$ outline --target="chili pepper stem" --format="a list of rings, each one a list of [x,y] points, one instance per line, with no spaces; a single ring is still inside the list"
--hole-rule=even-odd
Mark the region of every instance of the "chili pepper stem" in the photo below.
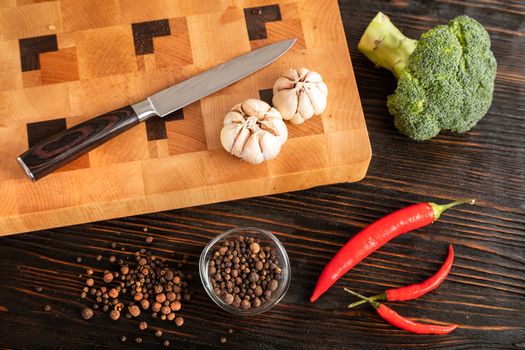
[[[375,301],[387,301],[388,299],[386,293],[382,293],[369,297],[368,299]],[[348,308],[352,308],[362,304],[368,302],[368,300],[359,300],[361,301],[357,301],[348,305]]]
[[[434,212],[434,221],[438,220],[444,211],[450,208],[461,204],[465,204],[468,203],[472,205],[475,203],[475,199],[460,199],[451,203],[443,205],[439,205],[432,202],[428,203],[432,208]]]
[[[352,294],[362,299],[366,302],[369,302],[374,308],[375,309],[379,308],[381,304],[370,298],[364,296],[345,287],[344,286],[344,290],[351,294]]]

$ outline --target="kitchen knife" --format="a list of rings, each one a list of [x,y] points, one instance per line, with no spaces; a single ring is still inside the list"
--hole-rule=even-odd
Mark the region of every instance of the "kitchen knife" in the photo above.
[[[139,102],[115,110],[86,121],[54,135],[32,147],[18,157],[17,161],[31,180],[35,181],[68,163],[134,126],[152,117],[164,117],[172,112],[215,92],[266,66],[281,56],[295,43],[296,39],[290,39],[271,44],[242,55],[161,91]]]

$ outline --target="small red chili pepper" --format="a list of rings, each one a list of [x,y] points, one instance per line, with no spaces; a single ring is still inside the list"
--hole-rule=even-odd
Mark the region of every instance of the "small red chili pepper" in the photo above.
[[[374,301],[406,301],[415,299],[435,289],[445,280],[449,273],[454,259],[454,251],[452,245],[449,245],[447,258],[436,274],[421,283],[394,289],[388,289],[383,293],[367,298]],[[349,305],[348,307],[352,308],[356,306],[367,302],[367,300],[361,300]]]
[[[345,289],[346,291],[367,301],[372,305],[380,317],[395,327],[417,334],[447,334],[456,329],[458,325],[454,324],[443,326],[428,324],[424,324],[416,322],[402,316],[387,306],[374,301],[346,288]]]
[[[325,292],[342,276],[357,264],[369,255],[392,239],[402,234],[430,224],[437,220],[444,211],[454,206],[465,203],[474,204],[474,199],[462,199],[446,205],[438,205],[434,203],[421,203],[409,206],[394,212],[386,216],[371,224],[350,239],[339,251],[327,265],[322,272],[312,295],[309,301],[314,302]]]

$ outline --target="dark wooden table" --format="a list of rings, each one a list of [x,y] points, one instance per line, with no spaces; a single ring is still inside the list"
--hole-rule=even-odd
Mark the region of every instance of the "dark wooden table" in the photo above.
[[[78,297],[84,282],[79,276],[89,266],[100,272],[110,266],[106,258],[99,263],[94,257],[112,255],[111,241],[134,250],[144,245],[144,226],[154,238],[153,249],[160,256],[172,251],[189,254],[190,258],[186,270],[195,276],[191,284],[195,296],[184,309],[185,324],[182,328],[171,327],[169,335],[173,348],[319,349],[324,348],[405,348],[423,346],[430,348],[525,348],[525,1],[354,1],[346,0],[340,6],[374,153],[367,177],[359,183],[326,186],[299,192],[230,202],[24,234],[0,239],[0,348],[124,349],[138,347],[132,341],[120,342],[120,335],[138,336],[137,321],[123,320],[112,322],[102,312],[87,322],[79,316],[84,301]],[[395,80],[388,71],[376,69],[355,49],[360,35],[377,10],[385,11],[408,36],[416,38],[425,30],[460,14],[467,14],[480,20],[490,33],[498,69],[493,105],[488,115],[467,135],[445,133],[430,142],[414,143],[397,133],[385,106],[385,97],[395,89]],[[197,262],[201,250],[212,237],[235,226],[254,226],[271,230],[282,240],[291,258],[293,279],[287,295],[277,307],[257,317],[238,318],[221,311],[205,294],[198,277]],[[316,303],[311,305],[307,300],[322,268],[346,240],[371,222],[394,210],[416,202],[429,201],[445,202],[458,197],[476,197],[479,204],[454,209],[433,225],[396,239],[358,265]],[[435,320],[460,324],[459,329],[447,336],[416,336],[386,325],[369,307],[363,306],[348,312],[345,307],[352,299],[341,288],[345,286],[369,295],[390,287],[413,283],[429,277],[440,265],[449,243],[454,243],[456,257],[451,274],[439,289],[415,301],[398,303],[393,307],[401,313],[419,320]],[[145,335],[141,348],[163,348],[151,332]],[[40,294],[33,289],[36,285],[44,288]],[[223,335],[228,340],[224,345],[219,340]],[[46,304],[51,306],[51,311],[43,311]]]

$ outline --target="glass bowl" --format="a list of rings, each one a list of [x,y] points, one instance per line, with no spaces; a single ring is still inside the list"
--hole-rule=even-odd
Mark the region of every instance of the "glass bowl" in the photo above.
[[[240,227],[225,232],[219,235],[209,242],[202,252],[199,261],[199,272],[202,283],[209,297],[219,306],[226,311],[238,315],[253,315],[262,313],[270,309],[278,303],[284,296],[289,286],[291,278],[291,271],[289,259],[286,250],[282,244],[273,234],[268,231],[252,227]],[[278,288],[272,293],[271,297],[258,307],[247,309],[237,308],[227,304],[215,293],[210,279],[209,270],[209,263],[215,250],[216,246],[226,240],[232,240],[240,236],[252,237],[260,241],[260,245],[268,245],[274,251],[276,256],[279,261],[279,266],[281,269],[281,279]]]

